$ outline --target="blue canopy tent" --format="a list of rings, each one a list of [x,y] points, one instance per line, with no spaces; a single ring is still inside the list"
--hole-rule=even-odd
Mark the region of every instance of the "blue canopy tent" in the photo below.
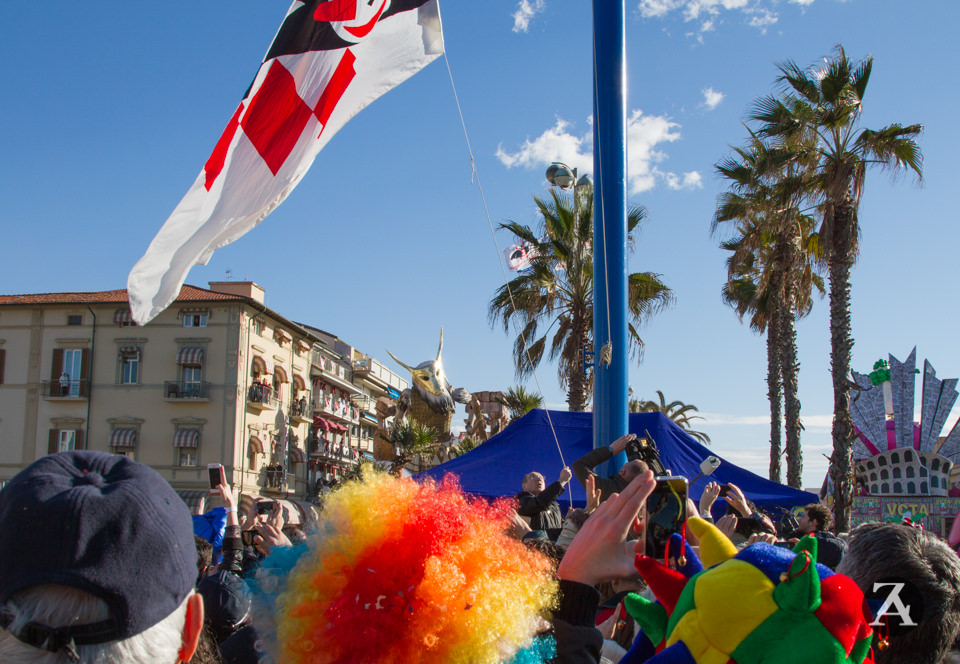
[[[490,498],[511,497],[518,493],[523,475],[535,470],[543,474],[547,483],[556,480],[563,466],[545,409],[532,411],[480,446],[466,454],[417,475],[438,480],[448,473],[456,474],[465,492]],[[699,443],[663,414],[657,412],[629,414],[629,431],[641,437],[651,436],[658,448],[663,465],[673,474],[686,476],[690,481],[698,475],[701,461],[715,453]],[[768,511],[775,506],[792,507],[818,502],[816,495],[773,482],[720,459],[721,464],[710,477],[702,477],[691,485],[690,496],[697,500],[708,482],[732,483],[740,487],[748,499]],[[549,416],[563,452],[563,460],[568,466],[592,449],[592,413],[586,412],[550,411]],[[583,507],[585,503],[585,491],[577,480],[572,479],[567,488],[572,495],[573,506]],[[564,508],[570,505],[570,494],[566,493],[558,500]]]

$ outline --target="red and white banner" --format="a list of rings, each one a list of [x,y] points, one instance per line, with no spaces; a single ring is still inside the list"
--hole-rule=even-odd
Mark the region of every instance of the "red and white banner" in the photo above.
[[[356,113],[438,57],[444,51],[438,0],[296,0],[291,6],[251,86],[230,121],[200,174],[127,277],[132,315],[142,326],[166,308],[177,296],[192,265],[206,264],[214,250],[229,244],[257,225],[292,192],[325,144]]]

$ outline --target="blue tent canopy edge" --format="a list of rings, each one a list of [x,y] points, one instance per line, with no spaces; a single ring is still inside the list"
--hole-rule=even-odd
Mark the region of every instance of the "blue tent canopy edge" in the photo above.
[[[488,498],[513,497],[519,491],[523,475],[534,470],[542,473],[547,483],[555,481],[564,465],[570,465],[592,449],[592,413],[534,409],[470,452],[417,475],[417,479],[428,478],[439,480],[449,473],[457,477],[461,486],[467,493]],[[673,475],[684,475],[691,481],[698,475],[701,461],[711,455],[721,458],[721,464],[710,477],[702,477],[690,486],[690,496],[696,501],[709,481],[736,484],[750,500],[765,510],[781,507],[788,508],[818,502],[817,495],[771,481],[730,463],[697,441],[662,413],[630,413],[628,429],[640,437],[650,436],[655,441],[664,465]],[[559,501],[563,507],[569,506],[582,507],[585,503],[585,491],[576,479],[572,479]]]

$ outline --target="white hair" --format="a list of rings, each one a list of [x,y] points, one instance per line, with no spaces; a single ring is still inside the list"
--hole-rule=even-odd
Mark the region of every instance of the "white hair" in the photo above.
[[[89,624],[109,619],[109,610],[104,601],[86,592],[60,585],[39,585],[17,593],[0,608],[14,615],[10,628],[15,631],[30,621],[53,627],[59,627],[71,624]],[[182,633],[185,623],[188,598],[168,616],[147,630],[123,640],[93,645],[77,646],[78,664],[171,664],[178,662],[182,641]],[[18,640],[8,630],[0,629],[0,662],[7,664],[72,664],[65,650],[53,653],[30,646]]]

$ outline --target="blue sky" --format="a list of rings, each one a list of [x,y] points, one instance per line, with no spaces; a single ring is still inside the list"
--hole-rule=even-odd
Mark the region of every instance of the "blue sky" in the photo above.
[[[871,172],[860,211],[863,233],[860,260],[853,274],[854,368],[864,372],[890,352],[903,360],[915,344],[943,378],[960,375],[952,283],[959,228],[954,200],[959,169],[951,157],[960,137],[952,111],[957,106],[955,27],[960,6],[948,0],[908,3],[892,0],[633,0],[626,5],[630,128],[630,202],[644,204],[650,213],[630,269],[658,271],[677,294],[676,305],[645,326],[646,359],[630,369],[635,393],[653,398],[656,390],[699,407],[717,453],[765,475],[768,437],[764,344],[720,302],[724,257],[708,229],[721,184],[712,166],[746,135],[741,122],[752,100],[773,90],[777,61],[813,64],[841,42],[851,57],[874,56],[876,62],[865,102],[864,125],[876,128],[892,122],[923,123],[924,182]],[[6,250],[0,268],[0,293],[107,290],[124,287],[129,270],[193,181],[254,74],[288,6],[286,0],[236,0],[232,2],[136,3],[101,0],[95,3],[2,3],[4,131],[0,132],[0,219]],[[486,305],[502,278],[445,64],[441,58],[351,120],[326,147],[298,188],[264,223],[190,273],[186,283],[202,286],[225,277],[254,280],[267,290],[267,303],[286,316],[323,328],[391,365],[385,347],[412,365],[432,356],[443,325],[445,367],[454,384],[477,392],[514,385],[509,336],[487,322]],[[591,170],[591,19],[589,3],[560,0],[441,2],[447,53],[492,221],[537,222],[531,196],[547,194],[543,171],[555,159]],[[798,326],[806,486],[820,485],[826,466],[832,403],[829,363],[828,305],[825,299]],[[551,366],[538,372],[547,402],[560,408],[564,401]],[[500,250],[512,241],[499,233]]]

